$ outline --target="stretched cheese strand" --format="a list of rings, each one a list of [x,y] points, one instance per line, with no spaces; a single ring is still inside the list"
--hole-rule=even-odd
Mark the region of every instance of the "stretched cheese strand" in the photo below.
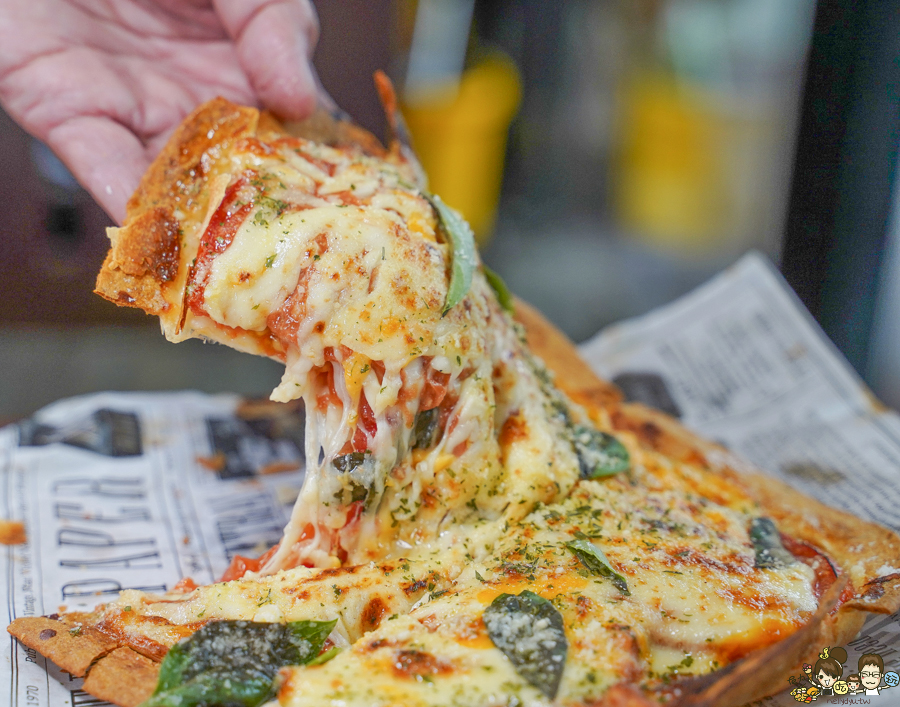
[[[263,575],[300,564],[328,567],[346,561],[359,562],[391,555],[396,543],[424,543],[437,537],[441,526],[471,515],[487,518],[526,513],[538,501],[553,500],[577,479],[578,464],[525,353],[510,319],[502,310],[480,271],[462,301],[442,315],[448,287],[449,247],[440,240],[433,206],[413,187],[409,167],[296,139],[261,147],[254,139],[235,150],[235,178],[212,208],[187,288],[183,337],[226,332],[239,341],[249,333],[268,341],[272,354],[286,362],[285,374],[271,397],[282,402],[302,397],[306,408],[306,479],[279,548],[261,569]]]

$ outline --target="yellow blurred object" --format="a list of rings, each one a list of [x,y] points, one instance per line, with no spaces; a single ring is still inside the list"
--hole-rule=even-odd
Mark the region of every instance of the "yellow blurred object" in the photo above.
[[[671,250],[695,251],[725,250],[761,245],[760,239],[776,228],[780,201],[779,146],[785,142],[779,132],[779,118],[768,106],[739,101],[729,93],[677,82],[664,72],[649,72],[630,76],[623,85],[620,106],[620,148],[615,166],[614,201],[618,218],[627,231],[646,241]]]
[[[626,83],[622,94],[621,149],[615,183],[618,213],[623,224],[640,236],[665,246],[695,248],[707,246],[726,235],[728,210],[723,158],[720,149],[721,119],[694,97],[683,94],[668,77],[652,75],[637,76]]]
[[[508,128],[520,102],[521,88],[518,73],[511,60],[502,55],[493,54],[464,72],[457,88],[436,87],[426,93],[420,91],[414,96],[406,96],[402,109],[413,138],[414,147],[428,176],[430,190],[441,196],[445,202],[460,211],[472,227],[479,243],[483,245],[489,237],[494,225],[501,186]]]

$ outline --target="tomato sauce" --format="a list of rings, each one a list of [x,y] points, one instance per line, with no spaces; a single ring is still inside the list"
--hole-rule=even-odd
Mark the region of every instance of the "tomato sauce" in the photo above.
[[[245,575],[248,571],[258,572],[263,565],[277,552],[279,545],[278,543],[265,553],[258,558],[250,558],[239,555],[234,556],[231,563],[219,580],[225,582],[239,579]]]
[[[205,232],[201,238],[196,259],[188,276],[189,292],[187,298],[187,304],[194,313],[202,316],[207,314],[203,309],[205,289],[210,275],[212,262],[216,256],[225,251],[232,242],[240,227],[254,207],[254,199],[240,199],[241,193],[249,189],[254,189],[255,198],[257,190],[250,185],[257,175],[250,171],[245,171],[235,182],[228,187],[222,201],[214,213]]]

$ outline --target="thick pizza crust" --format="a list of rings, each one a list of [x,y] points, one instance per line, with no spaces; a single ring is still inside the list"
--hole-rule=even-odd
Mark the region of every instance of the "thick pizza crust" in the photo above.
[[[275,137],[286,134],[340,147],[350,145],[368,155],[384,158],[388,153],[379,140],[363,129],[320,108],[307,120],[282,124],[270,114],[217,98],[200,106],[186,118],[144,175],[138,188],[128,202],[124,227],[107,229],[111,247],[96,281],[95,293],[121,306],[136,307],[161,318],[165,327],[174,329],[181,317],[181,306],[188,270],[197,250],[201,228],[215,190],[211,188],[219,174],[227,170],[229,149],[239,139],[253,137]]]
[[[143,177],[137,190],[128,202],[124,227],[108,229],[111,248],[98,276],[95,292],[116,304],[141,308],[149,313],[164,316],[179,303],[191,256],[188,252],[191,246],[186,229],[198,224],[209,202],[209,191],[206,186],[215,168],[214,157],[237,139],[255,134],[259,121],[259,112],[254,109],[235,105],[223,99],[216,99],[195,110],[177,130]]]
[[[83,685],[83,689],[91,695],[123,707],[137,707],[153,694],[158,678],[159,664],[127,647],[121,647],[100,659],[91,669]]]
[[[36,617],[25,617],[17,619],[8,627],[8,631],[26,646],[33,649],[76,677],[83,677],[94,662],[119,647],[117,642],[91,625],[94,619],[90,614],[81,614],[71,613],[60,616]]]

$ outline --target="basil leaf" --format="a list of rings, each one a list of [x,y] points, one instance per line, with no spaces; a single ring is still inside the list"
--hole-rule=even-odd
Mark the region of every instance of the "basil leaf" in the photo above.
[[[275,678],[262,672],[239,669],[231,672],[226,676],[219,673],[204,673],[177,687],[150,697],[139,707],[206,707],[210,705],[223,705],[229,707],[256,707],[261,704],[273,694],[272,685]]]
[[[414,449],[430,449],[434,447],[439,440],[438,436],[440,431],[439,426],[440,411],[438,407],[425,411],[420,411],[416,416],[414,426]]]
[[[186,641],[182,641],[172,646],[165,656],[160,669],[157,686],[154,694],[166,691],[176,687],[182,683],[182,675],[190,660],[190,659],[183,646]]]
[[[194,707],[208,705],[233,705],[241,707],[256,707],[272,697],[274,678],[282,666],[305,664],[316,658],[336,622],[299,621],[285,624],[222,620],[209,623],[171,648],[162,662],[155,692],[141,707]]]
[[[337,622],[337,619],[330,621],[302,621],[290,622],[286,624],[291,633],[291,641],[301,655],[301,662],[292,664],[305,664],[319,655],[321,649]]]
[[[488,283],[494,292],[501,307],[510,314],[515,314],[514,302],[512,294],[503,280],[500,276],[486,265],[482,263],[483,272]]]
[[[524,590],[519,595],[501,594],[484,610],[483,618],[489,637],[497,648],[508,658],[522,678],[545,694],[550,700],[556,696],[565,664],[567,648],[562,616],[548,600],[528,590]]]
[[[590,541],[579,539],[566,543],[566,546],[591,573],[608,578],[623,595],[630,596],[630,592],[624,577],[615,570],[603,552]]]
[[[371,452],[367,451],[347,453],[334,458],[332,464],[340,473],[348,473],[354,470],[364,463],[367,455]]]
[[[477,260],[474,236],[470,227],[458,212],[448,206],[436,195],[422,193],[437,213],[439,226],[451,246],[451,276],[446,299],[442,312],[442,316],[463,299],[470,287]]]
[[[620,441],[611,435],[586,425],[575,425],[572,430],[572,441],[579,459],[582,478],[592,479],[610,476],[628,470],[630,466],[630,456],[628,451]]]
[[[754,547],[756,557],[754,565],[758,568],[778,568],[792,564],[796,561],[793,555],[785,549],[781,541],[780,534],[772,520],[766,517],[760,517],[752,519],[748,532]]]
[[[305,664],[308,666],[312,666],[321,665],[329,661],[338,655],[342,649],[336,646],[334,646],[307,663]]]

